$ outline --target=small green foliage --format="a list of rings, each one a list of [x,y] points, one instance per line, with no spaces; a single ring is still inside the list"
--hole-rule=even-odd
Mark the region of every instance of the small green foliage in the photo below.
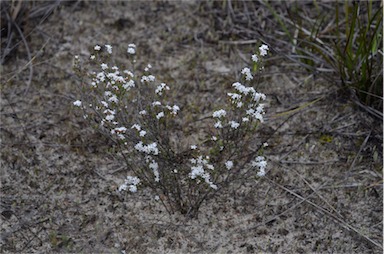
[[[333,137],[329,135],[324,134],[322,135],[321,135],[319,139],[320,143],[324,144],[329,143],[331,143],[333,141]]]

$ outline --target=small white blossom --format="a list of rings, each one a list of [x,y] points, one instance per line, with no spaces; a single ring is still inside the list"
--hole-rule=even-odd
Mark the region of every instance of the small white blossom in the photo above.
[[[264,44],[259,47],[260,55],[262,56],[266,56],[267,54],[267,50],[268,52],[269,48],[267,45]]]
[[[80,100],[75,100],[77,101],[73,102],[73,105],[79,107],[81,107],[82,103]]]
[[[197,146],[195,145],[191,145],[190,149],[191,147],[191,150],[196,150],[197,148]]]
[[[129,189],[130,192],[137,192],[137,186],[140,182],[140,179],[136,177],[128,176],[127,177],[125,180],[124,184],[122,184],[119,188],[119,192],[124,191],[128,189]]]
[[[135,149],[141,152],[148,154],[158,155],[159,153],[159,149],[158,151],[157,145],[156,143],[152,143],[148,145],[143,145],[143,142],[141,141],[135,145]]]
[[[211,139],[213,141],[217,141],[217,137],[216,136],[212,136]]]
[[[91,55],[90,58],[92,60],[96,59],[95,58],[95,55]]]
[[[98,51],[102,48],[98,45],[96,45],[94,48],[95,51]]]
[[[164,117],[164,112],[159,112],[156,116],[157,119],[161,119],[160,118]]]
[[[229,170],[234,167],[232,166],[234,165],[232,161],[227,161],[225,164],[226,168]]]
[[[135,83],[134,80],[129,80],[129,81],[123,84],[123,88],[126,90],[128,90],[135,87]]]
[[[230,121],[229,124],[230,122],[231,128],[236,129],[240,126],[240,124],[234,121]]]
[[[152,106],[160,106],[161,104],[162,103],[158,101],[154,101],[152,104]]]
[[[131,71],[125,70],[122,72],[124,73],[131,77],[132,79],[134,76],[134,75]]]
[[[245,77],[247,81],[249,81],[253,79],[253,77],[249,68],[245,67],[247,68],[243,68],[241,72],[241,73],[245,75],[247,77]]]
[[[136,52],[136,45],[134,44],[129,44],[128,46],[127,53],[130,54],[135,54]]]
[[[243,117],[242,120],[244,122],[249,122],[249,118],[247,117]]]
[[[105,47],[108,53],[111,54],[112,54],[112,46],[107,44],[106,46],[105,44]]]
[[[153,65],[149,64],[145,67],[144,71],[147,72],[153,67],[151,66]]]
[[[146,131],[142,130],[139,132],[139,136],[142,137],[144,137],[146,135]]]
[[[102,63],[101,66],[102,69],[104,70],[108,69],[108,65],[104,63]]]
[[[157,87],[155,91],[155,93],[161,96],[163,92],[164,89],[167,90],[171,89],[164,83],[162,83],[158,86]]]
[[[149,76],[143,75],[141,79],[142,84],[144,82],[152,82],[156,80],[154,79],[156,79],[154,75],[147,75]]]
[[[256,159],[252,161],[251,164],[252,167],[258,167],[259,171],[257,174],[260,178],[261,177],[265,175],[265,171],[267,164],[264,157],[263,156],[259,156],[255,158]]]
[[[149,168],[152,169],[153,172],[155,177],[155,181],[158,182],[160,181],[160,177],[158,169],[159,168],[158,164],[155,160],[151,160],[153,161],[149,164]]]
[[[268,147],[269,145],[266,141],[264,144],[263,142],[263,147]]]
[[[234,93],[227,93],[227,94],[230,98],[231,96],[232,102],[239,100],[241,100],[242,96],[240,94]]]
[[[255,54],[253,54],[252,57],[252,61],[256,63],[260,60],[259,59],[257,55]]]
[[[108,108],[108,103],[104,101],[101,101],[101,104],[106,108]]]
[[[146,110],[142,110],[138,113],[141,115],[146,115],[147,113],[147,111]]]
[[[133,124],[135,125],[132,125],[131,129],[135,129],[139,131],[141,130],[141,126],[137,124]]]
[[[118,99],[116,95],[112,95],[108,100],[110,102],[118,103],[119,100]]]
[[[213,112],[213,117],[218,118],[227,116],[226,115],[226,111],[224,109],[220,109],[220,110]]]
[[[223,128],[221,121],[219,121],[215,123],[214,127],[217,128]]]

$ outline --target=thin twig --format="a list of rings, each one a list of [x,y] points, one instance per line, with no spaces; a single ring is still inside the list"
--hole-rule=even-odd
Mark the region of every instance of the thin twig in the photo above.
[[[277,186],[291,194],[318,209],[326,215],[327,215],[335,220],[340,223],[341,226],[346,229],[355,232],[355,233],[382,250],[383,250],[383,246],[379,243],[373,240],[349,224],[345,221],[339,218],[324,208],[308,200],[300,195],[281,185],[277,183],[266,177],[267,181],[268,180]]]

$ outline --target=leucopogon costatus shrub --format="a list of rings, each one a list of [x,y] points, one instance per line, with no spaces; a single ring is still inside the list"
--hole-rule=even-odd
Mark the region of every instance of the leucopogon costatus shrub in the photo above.
[[[263,149],[267,144],[260,144],[257,149],[251,148],[250,143],[254,144],[254,138],[258,125],[263,122],[265,94],[257,92],[254,87],[256,80],[255,75],[263,69],[263,59],[269,50],[267,45],[261,45],[251,57],[252,66],[243,68],[241,72],[241,80],[232,84],[232,90],[224,93],[226,105],[214,105],[215,110],[207,120],[205,134],[200,139],[198,144],[188,144],[188,149],[180,152],[170,141],[175,138],[175,133],[180,134],[180,121],[178,117],[183,107],[171,102],[168,94],[171,88],[169,84],[158,82],[151,71],[152,67],[149,63],[145,68],[137,69],[137,50],[135,44],[129,44],[126,52],[128,65],[117,67],[112,58],[113,54],[112,45],[94,46],[91,55],[85,60],[75,55],[74,69],[80,80],[79,93],[73,105],[79,109],[87,122],[114,142],[115,146],[113,150],[124,161],[128,176],[122,182],[117,191],[135,193],[141,188],[149,188],[155,200],[161,202],[169,213],[179,212],[188,217],[196,218],[203,202],[218,194],[220,190],[237,181],[243,181],[253,176],[257,179],[265,175],[267,161],[262,155]]]

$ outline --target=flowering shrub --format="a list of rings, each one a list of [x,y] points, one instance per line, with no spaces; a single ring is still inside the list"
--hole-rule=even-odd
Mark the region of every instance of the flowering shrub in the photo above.
[[[81,61],[80,56],[75,56],[74,68],[81,80],[79,97],[72,104],[82,110],[83,117],[95,128],[112,140],[116,146],[115,152],[124,159],[127,169],[128,175],[117,191],[137,192],[141,188],[147,187],[151,189],[155,199],[160,201],[169,213],[178,211],[190,217],[196,217],[202,203],[236,180],[242,180],[252,175],[256,177],[264,177],[267,164],[265,158],[261,155],[264,144],[259,149],[251,150],[250,145],[258,124],[263,122],[265,95],[256,91],[252,84],[255,74],[263,68],[262,59],[268,53],[268,46],[262,45],[251,58],[253,64],[252,69],[247,67],[242,69],[242,79],[232,85],[232,90],[225,95],[228,99],[226,105],[218,105],[206,123],[206,130],[199,144],[190,144],[185,151],[178,151],[171,141],[180,128],[179,113],[181,109],[179,105],[172,103],[167,95],[171,88],[168,84],[159,82],[151,72],[152,67],[149,63],[142,71],[136,69],[136,46],[130,43],[126,52],[130,64],[122,68],[115,65],[111,57],[114,50],[111,45],[95,46],[92,53],[86,61]]]

